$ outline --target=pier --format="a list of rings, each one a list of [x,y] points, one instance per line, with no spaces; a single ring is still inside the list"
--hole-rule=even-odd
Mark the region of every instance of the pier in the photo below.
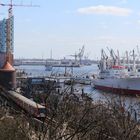
[[[15,66],[26,65],[45,65],[48,63],[46,62],[51,60],[49,59],[14,59],[14,64]],[[54,58],[53,61],[52,59],[50,63],[49,61],[49,65],[49,66],[56,67],[78,67],[82,65],[76,64],[63,64],[63,61],[65,60],[61,59],[57,59],[55,60]],[[86,60],[81,60],[81,62],[83,65],[87,65],[85,64],[89,65],[93,64],[97,64],[97,61],[95,60],[88,60],[84,61]],[[64,61],[72,61],[72,62],[76,61],[72,59],[70,60],[69,59]]]

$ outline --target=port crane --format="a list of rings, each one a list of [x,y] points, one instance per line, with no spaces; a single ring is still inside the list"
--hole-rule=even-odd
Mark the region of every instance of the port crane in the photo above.
[[[117,49],[117,56],[115,53],[113,49],[109,49],[107,46],[107,48],[110,54],[110,57],[113,59],[110,59],[114,61],[110,63],[112,63],[112,65],[119,65],[120,64],[119,51]]]
[[[75,58],[75,62],[76,62],[78,58],[79,61],[81,65],[81,60],[82,60],[84,53],[85,47],[84,44],[80,50],[79,48],[79,53],[74,52],[76,53],[73,55],[69,55]]]
[[[71,55],[69,56],[74,57],[76,63],[78,55],[77,56],[76,51],[74,55]]]
[[[88,53],[84,55],[84,59],[87,60],[88,60],[90,53]]]
[[[138,44],[136,47],[137,47],[137,51],[140,59],[140,52]]]
[[[107,67],[107,63],[108,57],[104,50],[102,48],[101,53],[101,62],[100,60],[98,66],[101,71],[104,71]]]
[[[85,48],[83,44],[83,46],[82,49],[79,49],[78,57],[79,57],[80,64],[81,64],[82,56],[83,58]]]
[[[10,19],[13,17],[13,7],[18,7],[16,6],[21,7],[40,7],[37,5],[32,5],[32,3],[28,5],[23,5],[22,3],[20,4],[15,4],[14,5],[13,0],[10,0],[10,3],[6,4],[8,3],[1,3],[0,1],[0,6],[8,6],[9,7],[8,12],[7,28],[7,32],[6,45],[7,43],[6,52],[6,61],[7,61],[13,65],[13,56],[10,49],[11,43],[11,37],[12,39],[11,32],[11,24],[12,24]]]

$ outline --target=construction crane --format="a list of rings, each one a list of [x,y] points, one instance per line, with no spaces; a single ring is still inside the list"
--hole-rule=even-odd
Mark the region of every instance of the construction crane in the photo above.
[[[22,7],[40,7],[37,5],[32,5],[32,3],[28,5],[18,4],[13,4],[13,0],[10,0],[10,3],[9,4],[1,3],[0,2],[0,6],[8,6],[9,7],[8,12],[7,28],[7,34],[6,45],[7,43],[6,50],[6,61],[10,62],[13,66],[13,56],[10,49],[11,45],[11,37],[12,39],[11,32],[11,21],[10,20],[13,16],[13,7],[17,7],[15,6]]]
[[[39,7],[39,5],[33,5],[32,3],[27,5],[19,4],[13,4],[13,0],[10,0],[10,3],[9,4],[1,3],[0,4],[2,6],[8,6],[9,8],[8,13],[8,17],[10,17],[14,14],[12,13],[13,7],[19,6],[17,7]]]

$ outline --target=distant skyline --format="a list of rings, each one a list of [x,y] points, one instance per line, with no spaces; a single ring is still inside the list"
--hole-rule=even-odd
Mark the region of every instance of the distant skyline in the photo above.
[[[14,31],[15,37],[14,54],[15,58],[49,58],[52,50],[52,56],[55,58],[64,58],[62,57],[70,58],[69,55],[74,54],[79,51],[79,50],[85,44],[85,54],[89,56],[89,58],[94,59],[100,58],[100,50],[103,48],[107,50],[106,47],[112,48],[115,50],[120,50],[120,54],[123,54],[125,50],[130,50],[135,49],[138,44],[140,47],[140,0],[77,0],[32,0],[32,3],[36,5],[40,5],[40,8],[13,7],[13,11],[15,19]],[[7,11],[8,7],[1,7],[0,18],[7,18]],[[30,0],[25,0],[21,3],[26,4],[30,4]],[[11,0],[1,0],[1,3],[9,3]],[[13,3],[20,4],[21,0],[13,0]]]

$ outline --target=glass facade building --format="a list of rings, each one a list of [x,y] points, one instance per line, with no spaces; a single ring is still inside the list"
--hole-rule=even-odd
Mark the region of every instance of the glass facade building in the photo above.
[[[13,53],[14,47],[14,18],[13,16],[8,19],[4,19],[0,21],[0,53],[6,53],[7,49],[7,41],[10,41],[10,52]],[[9,26],[8,24],[9,22]],[[9,35],[9,39],[8,37]]]
[[[4,20],[0,21],[0,53],[6,53],[6,47],[7,45],[6,46],[7,34],[7,26],[6,22],[7,24],[6,19],[2,19]]]
[[[7,55],[6,57],[8,51],[9,54],[10,53],[8,57],[10,57],[10,61],[11,65],[13,62],[13,58],[14,44],[14,18],[13,16],[7,19],[4,19],[0,21],[0,69],[3,66],[6,61]]]

